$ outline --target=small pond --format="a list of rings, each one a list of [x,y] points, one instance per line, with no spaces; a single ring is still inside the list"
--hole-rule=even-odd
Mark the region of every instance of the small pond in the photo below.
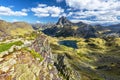
[[[77,49],[78,48],[77,45],[77,41],[73,40],[65,40],[57,42],[61,45],[68,46],[66,47],[71,47]]]

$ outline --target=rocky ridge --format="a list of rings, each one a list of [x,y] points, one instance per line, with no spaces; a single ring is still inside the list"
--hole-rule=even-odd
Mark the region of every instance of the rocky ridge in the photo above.
[[[54,65],[54,61],[52,60],[52,56],[51,51],[47,37],[44,35],[40,35],[32,44],[31,46],[20,47],[22,48],[15,50],[13,50],[2,56],[0,56],[0,80],[14,80],[12,79],[17,80],[62,80],[62,76],[61,78],[58,74],[58,72],[55,66]],[[17,48],[13,46],[9,49]]]

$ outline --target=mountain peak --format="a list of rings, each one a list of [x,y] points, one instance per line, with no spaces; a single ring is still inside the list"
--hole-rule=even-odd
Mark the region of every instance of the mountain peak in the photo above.
[[[67,19],[66,17],[62,16],[62,18],[61,16],[56,24],[57,25],[62,25],[60,26],[68,25],[72,25],[72,22]]]
[[[68,19],[64,16],[63,16],[61,17],[59,18],[61,19]]]

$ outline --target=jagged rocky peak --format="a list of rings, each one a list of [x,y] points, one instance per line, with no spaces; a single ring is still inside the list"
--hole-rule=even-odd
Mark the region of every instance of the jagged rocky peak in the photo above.
[[[67,26],[72,25],[72,22],[67,19],[66,17],[62,16],[63,17],[59,18],[58,22],[55,24],[58,25],[62,26],[69,25]]]
[[[60,27],[71,26],[87,26],[88,24],[82,22],[74,23],[67,19],[66,17],[62,16],[62,18],[61,16],[56,24],[57,25],[62,26]]]

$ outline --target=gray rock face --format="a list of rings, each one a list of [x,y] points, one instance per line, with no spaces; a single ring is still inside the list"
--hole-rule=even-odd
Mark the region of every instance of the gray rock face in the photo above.
[[[60,25],[62,27],[66,25],[67,26],[72,26],[73,24],[73,23],[69,21],[66,17],[62,16],[63,17],[59,18],[58,23],[57,21],[56,25]]]
[[[43,55],[41,56],[45,59],[53,57],[51,55],[51,50],[47,37],[45,35],[41,35],[33,42],[32,46],[32,50],[33,49],[41,55]]]
[[[90,25],[82,22],[74,23],[70,21],[65,17],[63,17],[59,18],[59,19],[55,26],[52,27],[47,29],[43,30],[44,33],[51,36],[62,37],[60,36],[65,37],[73,36],[78,37],[82,37],[86,38],[93,37],[98,37],[96,35],[97,31],[93,28],[94,27]]]
[[[63,75],[66,80],[81,80],[81,76],[76,70],[72,69],[72,68],[69,64],[66,58],[66,55],[57,55],[57,58],[54,64],[55,64],[56,67],[60,74]]]
[[[45,35],[41,35],[33,42],[32,46],[32,50],[33,49],[43,57],[45,59],[41,62],[40,66],[41,64],[41,70],[39,75],[40,79],[41,80],[60,80],[62,79],[58,76],[58,72],[54,65],[54,61],[52,59],[52,55],[51,50],[47,37]]]

